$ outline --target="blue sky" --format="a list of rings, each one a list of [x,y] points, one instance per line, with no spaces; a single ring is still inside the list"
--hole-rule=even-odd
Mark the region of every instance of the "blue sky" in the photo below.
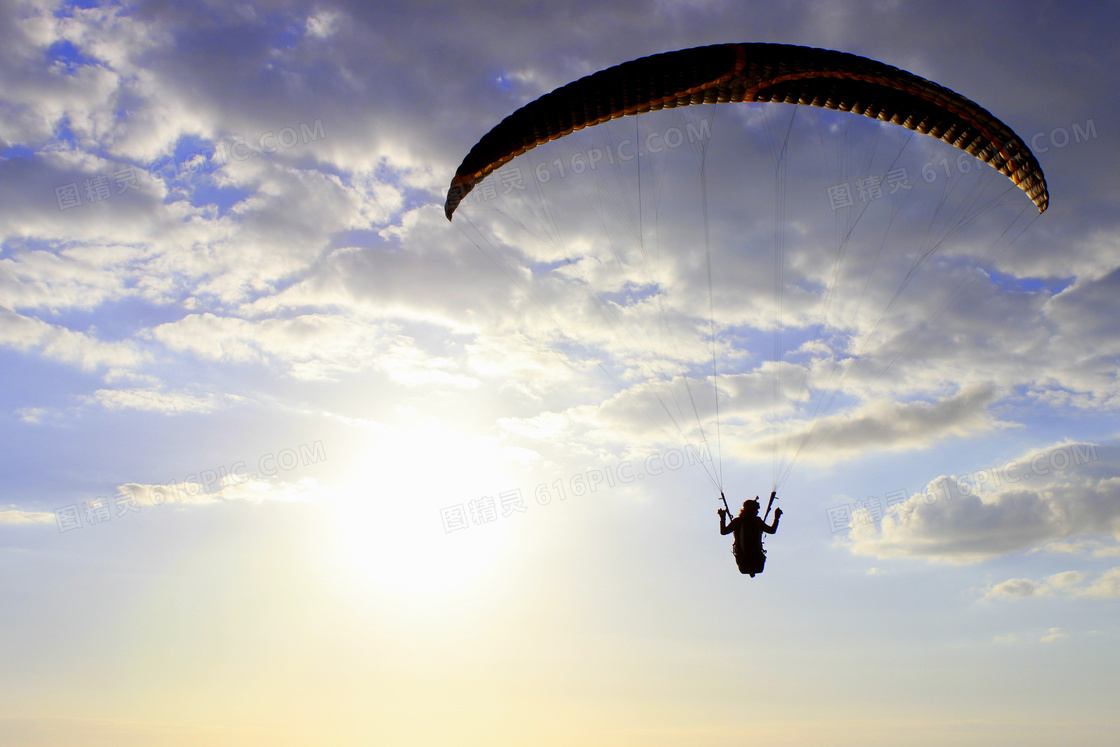
[[[0,741],[11,745],[376,744],[1110,744],[1114,736],[1120,566],[1117,346],[1116,11],[1112,5],[1035,3],[468,3],[67,4],[0,3],[0,440],[6,449],[0,491]],[[936,141],[854,116],[776,106],[697,107],[617,120],[530,151],[482,186],[448,224],[442,195],[462,158],[485,132],[518,107],[582,75],[647,54],[713,43],[760,41],[833,48],[889,63],[954,89],[990,110],[1031,145],[1047,177],[1052,205],[1041,217],[1004,177]],[[763,576],[740,577],[716,522],[718,486],[734,505],[778,486],[784,515]],[[859,186],[902,166],[910,189],[861,200]],[[851,206],[835,206],[840,184],[854,189]],[[710,241],[703,244],[702,165]]]

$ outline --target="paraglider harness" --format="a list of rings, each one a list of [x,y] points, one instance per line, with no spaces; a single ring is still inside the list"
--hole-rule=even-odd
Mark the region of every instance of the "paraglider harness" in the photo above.
[[[738,568],[742,574],[756,575],[764,570],[766,559],[766,552],[761,540],[758,548],[746,548],[742,540],[743,533],[741,525],[738,531],[734,531],[734,538],[732,550]],[[772,491],[763,520],[764,524],[769,516],[776,498],[776,491]],[[728,516],[732,515],[722,490],[720,496]]]

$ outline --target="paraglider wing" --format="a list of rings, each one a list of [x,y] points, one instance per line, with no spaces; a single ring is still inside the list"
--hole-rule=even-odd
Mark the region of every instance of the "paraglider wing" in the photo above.
[[[982,107],[944,87],[891,66],[846,53],[790,45],[751,43],[716,45],[659,54],[624,63],[570,83],[522,107],[491,130],[471,150],[452,179],[444,211],[449,221],[461,200],[490,173],[530,149],[578,130],[620,117],[679,106],[735,102],[766,102],[809,105],[859,114],[895,124],[935,137],[980,159],[1009,177],[1043,212],[1049,204],[1045,178],[1032,152],[1014,132]]]

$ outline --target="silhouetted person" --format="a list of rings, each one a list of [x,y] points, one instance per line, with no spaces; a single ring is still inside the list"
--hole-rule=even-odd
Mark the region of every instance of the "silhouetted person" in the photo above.
[[[775,509],[775,519],[772,526],[767,525],[763,519],[759,517],[760,504],[757,498],[745,501],[739,515],[725,524],[727,513],[726,509],[719,509],[721,535],[734,533],[733,551],[740,572],[752,577],[763,571],[767,555],[762,545],[762,532],[772,534],[776,532],[782,512],[781,508]],[[776,498],[776,493],[771,493],[771,499]]]

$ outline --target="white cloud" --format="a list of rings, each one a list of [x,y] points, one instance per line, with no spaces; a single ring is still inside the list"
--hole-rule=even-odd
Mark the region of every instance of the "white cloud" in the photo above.
[[[44,408],[34,407],[17,408],[16,413],[22,422],[33,424],[40,424],[48,414],[48,410]]]
[[[223,469],[220,474],[214,473],[214,482],[202,483],[206,476],[194,475],[186,477],[181,481],[162,485],[156,484],[125,483],[118,487],[118,494],[130,496],[138,502],[150,506],[205,505],[223,501],[244,501],[254,503],[270,501],[316,503],[319,499],[319,484],[314,478],[306,477],[296,481],[287,481],[277,477],[260,477],[234,472],[227,474]]]
[[[721,376],[720,388],[727,396],[720,406],[720,430],[725,456],[747,460],[769,460],[775,452],[788,462],[796,455],[800,462],[831,464],[863,453],[923,449],[945,438],[970,436],[1004,425],[985,411],[994,394],[984,387],[958,393],[935,402],[896,403],[882,400],[872,401],[811,423],[783,419],[776,432],[771,422],[774,380],[770,371]],[[631,443],[640,438],[649,445],[698,445],[706,439],[711,447],[717,429],[711,380],[675,377],[665,382],[654,376],[610,396],[598,406],[583,404],[506,424],[520,432],[556,435],[562,431],[567,439]],[[783,385],[795,395],[796,381],[787,377]]]
[[[27,511],[15,508],[0,510],[0,525],[43,524],[54,523],[55,517],[54,513]]]
[[[832,463],[868,451],[900,451],[927,447],[940,440],[951,436],[968,437],[1006,425],[988,413],[987,408],[996,397],[990,386],[977,386],[934,402],[916,402],[900,403],[888,400],[871,401],[847,412],[822,418],[811,425],[794,426],[791,434],[776,437],[779,446],[789,443],[805,443],[809,458],[824,463]],[[769,454],[775,439],[768,439],[754,448],[758,454]]]
[[[1077,571],[1068,571],[1052,575],[1040,581],[1023,578],[1010,579],[992,586],[986,591],[983,598],[987,600],[1005,600],[1019,598],[1063,595],[1069,598],[1085,598],[1108,599],[1120,598],[1120,568],[1111,568],[1087,583],[1085,573]]]
[[[985,599],[1017,598],[1048,595],[1051,591],[1046,586],[1024,578],[1018,578],[1008,580],[995,585],[985,594]]]
[[[1085,578],[1083,573],[1076,571],[1068,571],[1052,575],[1047,578],[1047,582],[1050,587],[1056,590],[1066,590],[1077,586]]]
[[[538,396],[542,392],[551,392],[555,387],[572,382],[576,374],[568,357],[561,352],[532,342],[523,335],[516,334],[507,336],[478,335],[465,349],[469,367],[480,376],[497,377],[506,382],[500,387],[531,396]]]
[[[1104,599],[1113,599],[1120,598],[1120,568],[1111,568],[1088,585],[1075,590],[1075,595]]]
[[[75,365],[90,372],[100,368],[134,368],[149,360],[149,356],[132,343],[103,342],[89,335],[18,314],[10,310],[0,308],[0,344],[22,351],[34,351],[45,358]]]
[[[212,395],[199,397],[182,392],[169,393],[151,389],[124,389],[120,390],[100,389],[91,396],[84,398],[87,403],[96,404],[110,410],[141,410],[174,414],[189,412],[208,413],[218,408],[218,398]]]
[[[321,10],[316,13],[308,17],[306,25],[308,35],[315,37],[324,39],[334,35],[343,19],[342,14],[336,10]]]
[[[178,321],[160,325],[151,331],[152,337],[172,350],[188,352],[202,359],[230,363],[257,363],[283,366],[293,378],[312,381],[330,381],[345,374],[366,370],[382,370],[396,383],[412,387],[431,384],[456,388],[474,388],[478,381],[459,372],[461,362],[449,357],[429,354],[422,349],[396,325],[356,320],[336,315],[306,314],[287,319],[250,320],[204,313],[188,316]]]
[[[1020,598],[1036,596],[1047,596],[1058,593],[1074,593],[1078,586],[1084,579],[1084,574],[1077,571],[1068,571],[1054,574],[1039,582],[1024,578],[1010,579],[992,586],[985,594],[984,599],[999,599]]]
[[[262,480],[249,480],[241,483],[223,486],[220,496],[224,500],[239,500],[260,503],[267,501],[310,503],[319,503],[319,484],[314,478],[304,478],[295,482],[290,482],[276,479]]]
[[[1120,478],[1115,476],[1120,467],[1120,451],[1117,447],[1066,443],[1028,452],[998,469],[985,469],[969,475],[938,478],[883,520],[879,530],[871,523],[858,526],[844,542],[853,553],[878,557],[917,557],[935,561],[963,563],[1044,546],[1051,542],[1088,539],[1108,533],[1120,540]],[[1013,586],[1004,591],[1022,590],[1027,587]]]
[[[1047,632],[1047,633],[1040,638],[1040,642],[1045,643],[1052,643],[1069,637],[1068,634],[1062,633],[1060,628],[1056,627],[1052,627]]]

